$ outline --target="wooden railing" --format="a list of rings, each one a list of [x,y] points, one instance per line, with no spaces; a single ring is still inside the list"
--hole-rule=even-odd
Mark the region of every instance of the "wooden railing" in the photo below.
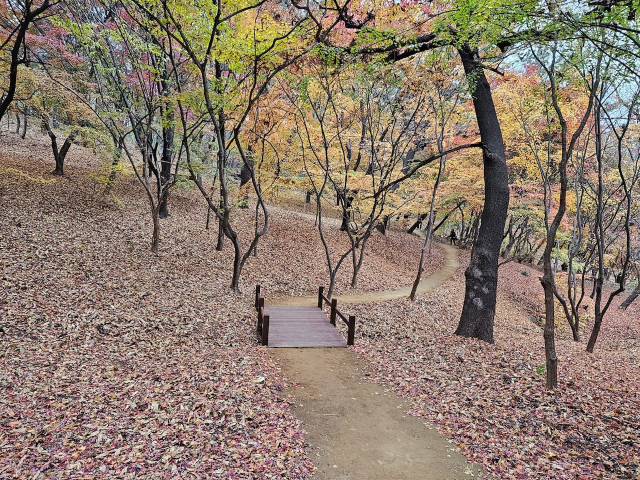
[[[330,307],[330,323],[335,326],[336,322],[336,317],[340,317],[346,324],[348,328],[347,341],[347,345],[354,345],[355,333],[355,316],[352,315],[347,317],[337,309],[337,299],[329,300],[324,294],[324,287],[320,285],[318,295],[318,307],[322,310],[325,301]]]
[[[262,346],[268,346],[269,328],[269,316],[264,314],[264,310],[265,304],[264,298],[260,296],[261,289],[260,285],[256,285],[255,300],[255,306],[257,313],[258,317],[257,326],[257,332],[260,337]]]

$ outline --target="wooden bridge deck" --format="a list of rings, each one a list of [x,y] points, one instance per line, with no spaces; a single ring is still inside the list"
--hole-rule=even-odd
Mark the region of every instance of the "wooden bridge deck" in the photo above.
[[[319,307],[291,306],[266,306],[264,314],[269,316],[268,347],[346,347],[346,341],[330,321],[326,314]]]

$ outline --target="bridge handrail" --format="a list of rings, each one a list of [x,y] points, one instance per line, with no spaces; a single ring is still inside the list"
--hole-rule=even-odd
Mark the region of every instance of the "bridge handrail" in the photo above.
[[[260,297],[261,287],[258,283],[256,286],[255,299],[254,306],[257,312],[258,319],[257,322],[257,332],[260,338],[262,346],[268,346],[269,328],[269,315],[265,315],[264,311],[265,303],[264,297]]]
[[[340,317],[348,327],[347,338],[347,345],[354,345],[355,335],[355,316],[351,315],[348,317],[338,310],[337,305],[337,299],[330,299],[324,295],[324,287],[319,285],[318,298],[318,307],[322,309],[325,301],[330,307],[330,323],[335,326],[336,322],[336,316]]]

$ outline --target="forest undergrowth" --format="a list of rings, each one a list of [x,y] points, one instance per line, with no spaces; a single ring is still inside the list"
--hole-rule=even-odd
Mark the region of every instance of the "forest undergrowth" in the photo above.
[[[205,231],[206,208],[195,193],[174,189],[169,202],[171,216],[162,222],[159,254],[150,253],[151,219],[141,187],[127,178],[119,181],[112,197],[103,197],[100,184],[90,174],[97,171],[100,162],[87,150],[75,147],[70,151],[65,177],[53,176],[49,148],[43,138],[22,139],[3,132],[0,148],[0,478],[278,478],[287,479],[310,478],[313,470],[301,425],[288,410],[291,399],[281,397],[284,381],[266,350],[256,346],[253,286],[260,283],[268,303],[269,296],[313,294],[328,276],[312,216],[274,207],[270,229],[244,270],[239,297],[230,291],[232,253],[230,242],[222,252],[215,251],[217,224]],[[356,351],[371,362],[370,378],[413,400],[412,414],[422,416],[454,441],[467,456],[500,478],[539,479],[637,478],[640,474],[638,371],[640,332],[638,303],[622,314],[616,307],[606,319],[596,352],[590,355],[570,339],[570,332],[559,321],[560,390],[546,393],[540,367],[544,362],[542,331],[534,321],[543,306],[537,270],[512,262],[501,267],[499,310],[496,319],[496,345],[452,336],[461,306],[468,253],[462,251],[462,266],[451,280],[413,303],[403,300],[363,306],[349,305],[349,313],[358,315]],[[358,283],[363,291],[377,291],[411,284],[419,258],[421,239],[393,230],[386,236],[375,233]],[[334,226],[328,232],[328,240],[335,254],[348,246]],[[434,248],[424,276],[436,271],[444,262],[440,251]],[[336,293],[350,291],[348,260],[339,277]],[[242,211],[246,239],[253,229],[250,209]]]

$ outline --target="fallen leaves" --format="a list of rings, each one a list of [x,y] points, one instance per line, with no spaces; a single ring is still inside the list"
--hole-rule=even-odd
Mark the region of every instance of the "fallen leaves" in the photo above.
[[[496,344],[492,346],[476,340],[464,339],[451,334],[455,330],[464,289],[462,270],[450,281],[413,304],[406,300],[357,307],[355,312],[359,320],[355,349],[371,363],[371,380],[393,386],[399,394],[413,400],[411,413],[425,418],[454,440],[464,454],[498,478],[509,479],[583,479],[606,478],[632,479],[640,477],[640,396],[638,392],[638,365],[623,361],[637,341],[618,328],[615,341],[605,340],[593,356],[584,352],[584,344],[571,341],[567,331],[557,340],[560,359],[560,388],[555,392],[547,392],[537,367],[545,362],[541,329],[529,321],[530,310],[512,302],[511,298],[532,297],[538,293],[534,274],[524,278],[517,270],[530,267],[514,266],[513,270],[501,269],[501,296],[496,322]],[[618,323],[629,324],[619,313],[611,316],[610,326],[613,330]]]
[[[277,367],[263,348],[256,347],[252,286],[262,282],[266,296],[313,294],[318,284],[326,284],[326,269],[311,216],[274,208],[271,229],[258,245],[259,256],[247,263],[239,298],[229,291],[231,256],[229,251],[215,252],[216,229],[203,230],[206,212],[196,196],[175,191],[170,200],[171,217],[162,223],[160,255],[148,252],[151,229],[144,197],[129,181],[118,185],[119,203],[104,198],[86,173],[92,160],[82,148],[70,151],[66,176],[54,182],[38,181],[52,166],[41,158],[50,151],[44,141],[26,144],[4,138],[0,158],[0,270],[0,478],[168,478],[305,479],[314,472],[300,426],[279,394],[284,384]],[[539,292],[535,270],[525,277],[520,271],[530,268],[511,263],[500,268],[502,294],[496,321],[495,346],[453,336],[465,284],[461,269],[453,279],[413,303],[403,300],[360,306],[350,305],[346,313],[358,315],[356,350],[372,363],[369,377],[413,400],[411,413],[423,417],[453,439],[462,452],[500,478],[527,479],[639,478],[640,470],[638,367],[640,330],[638,304],[623,313],[611,309],[594,356],[561,333],[558,343],[561,388],[553,394],[545,391],[538,369],[544,361],[541,330],[532,322]],[[365,291],[389,289],[411,284],[422,240],[391,231],[387,237],[375,233],[359,281]],[[337,231],[326,233],[337,252],[347,244]],[[442,255],[431,256],[425,276],[442,266]],[[348,291],[349,271],[345,266],[336,291]],[[252,227],[250,220],[240,234],[250,236]]]
[[[249,295],[235,297],[227,287],[228,253],[212,254],[214,232],[204,232],[202,219],[187,214],[194,204],[175,195],[173,217],[163,224],[164,243],[160,257],[148,252],[149,228],[145,200],[129,182],[118,187],[122,205],[92,196],[92,182],[81,168],[86,159],[70,157],[68,175],[56,182],[32,182],[50,168],[39,160],[24,161],[20,147],[11,142],[0,162],[7,167],[0,181],[0,285],[0,478],[32,479],[41,478],[168,478],[305,479],[315,469],[307,456],[302,428],[278,394],[283,386],[277,368],[264,349],[255,346],[255,323]],[[26,174],[13,176],[11,167]],[[48,150],[29,148],[30,154]]]

